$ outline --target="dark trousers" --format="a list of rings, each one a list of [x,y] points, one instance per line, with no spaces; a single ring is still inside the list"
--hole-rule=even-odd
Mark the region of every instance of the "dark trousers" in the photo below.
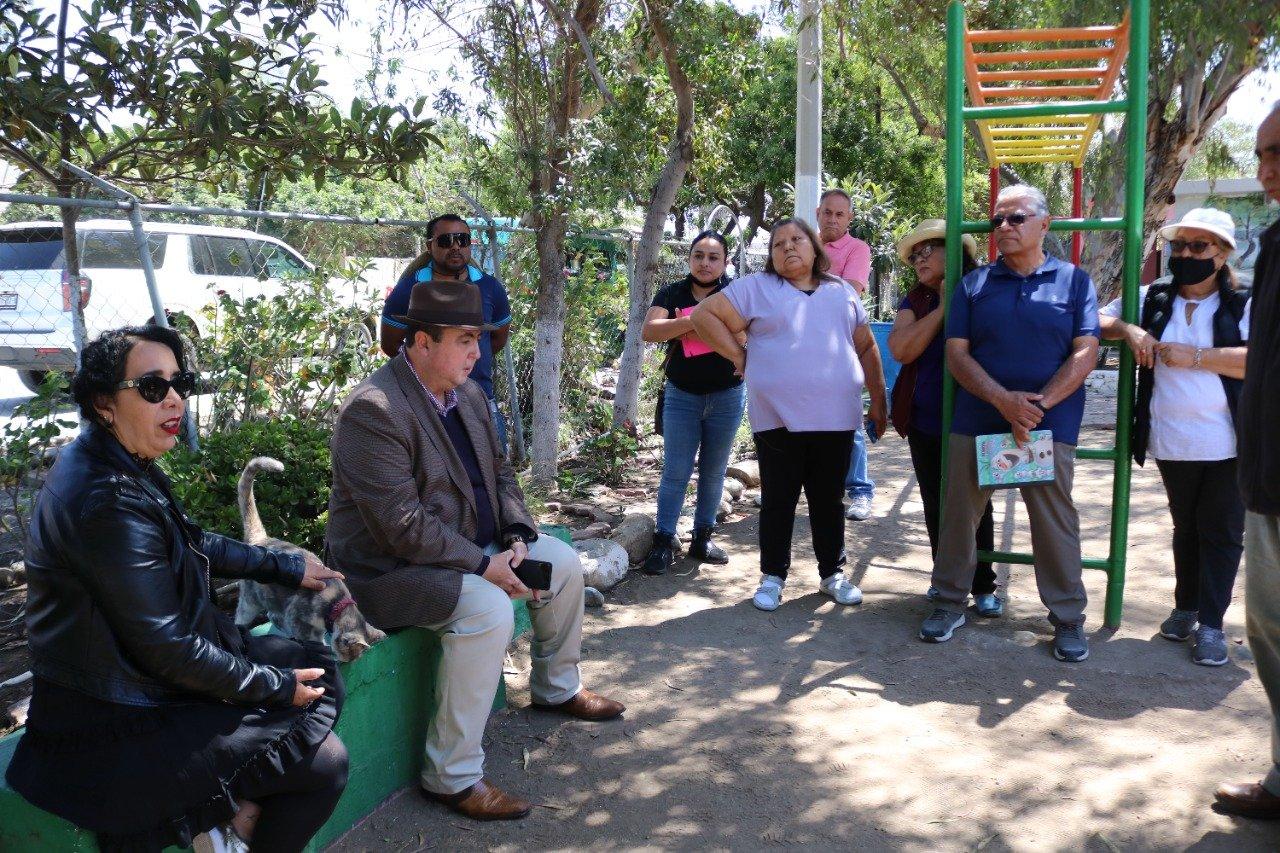
[[[824,578],[836,574],[845,563],[843,488],[853,441],[853,431],[791,432],[783,427],[753,434],[761,478],[760,555],[762,573],[786,579],[791,561],[791,547],[796,508],[802,487],[807,498],[814,551],[820,576]]]
[[[1221,630],[1242,555],[1245,510],[1237,482],[1237,461],[1233,459],[1208,462],[1156,461],[1167,493],[1173,524],[1172,542],[1176,582],[1175,605],[1177,609],[1198,612],[1199,623]]]
[[[910,428],[907,437],[913,466],[921,499],[924,507],[926,526],[932,556],[936,558],[938,539],[942,453],[941,436],[935,436]],[[974,596],[993,593],[997,590],[996,574],[990,562],[977,560],[971,591]],[[988,500],[975,533],[976,548],[980,551],[994,551],[994,528],[992,503]]]

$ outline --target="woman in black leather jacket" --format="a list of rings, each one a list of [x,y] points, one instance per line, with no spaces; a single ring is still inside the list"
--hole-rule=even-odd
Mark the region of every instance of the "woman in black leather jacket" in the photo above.
[[[232,842],[232,830],[260,850],[300,851],[333,810],[346,782],[347,752],[332,731],[342,701],[342,684],[328,647],[276,637],[251,637],[217,610],[212,600],[211,574],[323,590],[325,579],[341,576],[300,555],[277,553],[202,531],[187,518],[154,461],[174,446],[195,375],[187,372],[179,335],[157,327],[131,327],[105,333],[86,347],[72,389],[85,421],[81,435],[58,456],[37,499],[25,555],[28,577],[27,625],[35,679],[28,724],[7,773],[9,784],[35,805],[97,833],[102,848],[159,850],[168,845],[188,846],[196,835],[209,830],[215,840]]]

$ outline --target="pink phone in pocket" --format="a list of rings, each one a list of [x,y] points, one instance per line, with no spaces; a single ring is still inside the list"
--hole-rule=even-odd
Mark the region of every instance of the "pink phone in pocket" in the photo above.
[[[695,337],[691,340],[686,338],[681,340],[683,354],[685,358],[690,358],[705,355],[713,352],[712,348],[700,339]],[[679,310],[682,317],[690,315],[695,307],[688,307]]]

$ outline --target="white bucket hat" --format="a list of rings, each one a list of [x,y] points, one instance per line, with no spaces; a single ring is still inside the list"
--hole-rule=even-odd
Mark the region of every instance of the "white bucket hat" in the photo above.
[[[1185,214],[1180,222],[1163,226],[1158,233],[1163,240],[1172,240],[1178,228],[1194,228],[1210,232],[1228,244],[1234,252],[1236,248],[1235,223],[1230,214],[1224,211],[1209,207],[1191,209]]]
[[[916,244],[932,239],[946,239],[946,222],[942,219],[925,219],[897,242],[897,253],[904,264],[908,262],[909,255]],[[970,234],[963,234],[961,240],[964,251],[976,262],[978,258],[978,249],[976,239]]]

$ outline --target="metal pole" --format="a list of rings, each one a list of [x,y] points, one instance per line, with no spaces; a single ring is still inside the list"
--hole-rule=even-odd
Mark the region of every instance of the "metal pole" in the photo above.
[[[62,164],[64,168],[107,193],[128,203],[133,234],[138,248],[140,263],[152,308],[154,324],[163,328],[170,327],[158,289],[148,243],[145,232],[140,201],[130,193],[64,160]],[[194,420],[189,405],[184,410],[184,427],[189,448],[195,453],[199,450]]]
[[[1126,109],[1127,155],[1125,189],[1125,233],[1122,316],[1126,323],[1137,323],[1139,279],[1144,240],[1145,161],[1147,134],[1149,23],[1149,0],[1130,0],[1130,39],[1128,63]],[[1126,567],[1131,467],[1130,446],[1134,385],[1134,360],[1127,347],[1121,347],[1117,394],[1116,457],[1113,483],[1110,555],[1104,625],[1117,628],[1121,621]]]
[[[1000,188],[999,166],[989,169],[989,215],[994,217],[997,196]],[[989,262],[995,262],[997,255],[996,237],[993,229],[988,238],[988,250]]]
[[[799,8],[801,13],[797,42],[796,153],[795,188],[795,216],[816,227],[822,169],[821,133],[822,125],[822,77],[821,54],[822,45],[821,0],[801,0]]]
[[[503,350],[508,389],[511,418],[508,424],[508,436],[514,438],[514,462],[522,462],[526,457],[526,449],[521,411],[520,411],[513,356],[510,342]]]
[[[951,295],[960,278],[962,267],[961,223],[963,216],[964,151],[963,144],[964,79],[963,74],[965,17],[962,0],[950,0],[947,12],[946,95],[946,235],[945,242],[946,260],[943,292],[944,320],[949,314]],[[946,366],[944,354],[943,387],[943,433],[939,519],[947,487],[948,452],[955,392],[955,382]]]
[[[1077,165],[1073,170],[1072,216],[1075,220],[1083,218],[1083,168]],[[1078,231],[1072,235],[1071,245],[1072,261],[1073,265],[1080,265],[1083,243],[1083,233]]]

